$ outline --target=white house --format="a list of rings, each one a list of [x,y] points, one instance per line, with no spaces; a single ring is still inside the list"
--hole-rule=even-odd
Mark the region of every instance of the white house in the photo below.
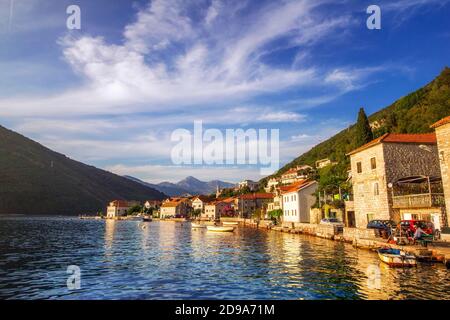
[[[194,197],[192,201],[192,207],[194,211],[196,210],[200,210],[202,214],[204,212],[204,208],[206,204],[207,203],[213,200],[210,197],[202,195],[200,195],[195,197]]]
[[[107,207],[107,216],[105,216],[109,219],[113,219],[117,217],[126,215],[129,209],[132,207],[141,204],[137,201],[131,201],[117,200],[113,200],[115,201],[111,201]]]
[[[283,222],[302,223],[310,223],[310,209],[316,201],[316,197],[314,194],[318,187],[318,183],[315,181],[310,181],[304,180],[293,184],[286,188],[282,192]]]

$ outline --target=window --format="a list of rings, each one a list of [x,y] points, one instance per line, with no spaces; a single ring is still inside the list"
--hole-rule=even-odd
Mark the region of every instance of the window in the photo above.
[[[379,186],[378,182],[375,182],[373,186],[374,194],[374,196],[378,196],[379,194]]]
[[[374,220],[374,214],[367,214],[367,222],[369,222],[373,220]]]
[[[362,163],[360,162],[358,162],[356,163],[357,167],[357,173],[362,173]]]
[[[371,167],[372,170],[376,169],[376,158],[374,157],[370,159]]]

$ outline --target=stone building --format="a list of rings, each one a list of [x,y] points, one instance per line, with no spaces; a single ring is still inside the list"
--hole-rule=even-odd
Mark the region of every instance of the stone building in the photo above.
[[[205,218],[211,220],[215,220],[220,219],[221,216],[223,216],[227,208],[227,203],[223,201],[212,201],[214,202],[206,203],[204,206],[204,211],[200,217]]]
[[[115,201],[111,201],[107,207],[107,213],[106,218],[111,219],[117,218],[121,216],[126,216],[128,212],[128,210],[134,206],[140,205],[140,201],[133,201],[117,200],[113,200]]]
[[[177,217],[175,218],[181,217],[185,217],[190,213],[192,208],[188,199],[182,198],[171,198],[171,199],[164,201],[160,209],[160,218]]]
[[[355,217],[356,228],[365,228],[369,220],[378,219],[390,219],[395,221],[414,218],[435,221],[442,224],[442,198],[435,197],[430,187],[430,181],[440,181],[440,172],[437,148],[436,137],[435,133],[427,134],[400,134],[388,133],[376,139],[349,153],[351,164]],[[426,192],[419,191],[419,186],[406,189],[402,186],[418,182],[422,183],[420,186],[424,185],[424,181],[428,182],[428,188]],[[400,194],[396,195],[396,190],[403,190]]]
[[[437,140],[439,158],[442,177],[443,189],[445,197],[446,208],[447,224],[448,227],[450,220],[450,116],[449,116],[430,126],[435,129]]]
[[[265,211],[267,207],[267,204],[273,201],[274,195],[270,193],[252,193],[250,194],[246,194],[238,196],[235,199],[234,209],[238,213],[239,217],[244,218],[251,218],[253,214],[257,210],[261,210]]]

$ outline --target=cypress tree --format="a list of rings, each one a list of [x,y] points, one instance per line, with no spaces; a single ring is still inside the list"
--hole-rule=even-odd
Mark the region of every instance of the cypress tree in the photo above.
[[[365,109],[361,107],[359,111],[358,118],[356,126],[356,147],[358,147],[363,145],[373,140],[373,134],[366,114],[364,110]]]

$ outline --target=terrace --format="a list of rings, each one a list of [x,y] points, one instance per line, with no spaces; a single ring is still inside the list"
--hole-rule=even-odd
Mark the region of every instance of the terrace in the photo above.
[[[442,182],[440,177],[432,176],[412,176],[408,177],[402,178],[393,183],[388,185],[391,189],[393,201],[393,208],[398,209],[425,208],[429,208],[444,207],[445,205]]]

